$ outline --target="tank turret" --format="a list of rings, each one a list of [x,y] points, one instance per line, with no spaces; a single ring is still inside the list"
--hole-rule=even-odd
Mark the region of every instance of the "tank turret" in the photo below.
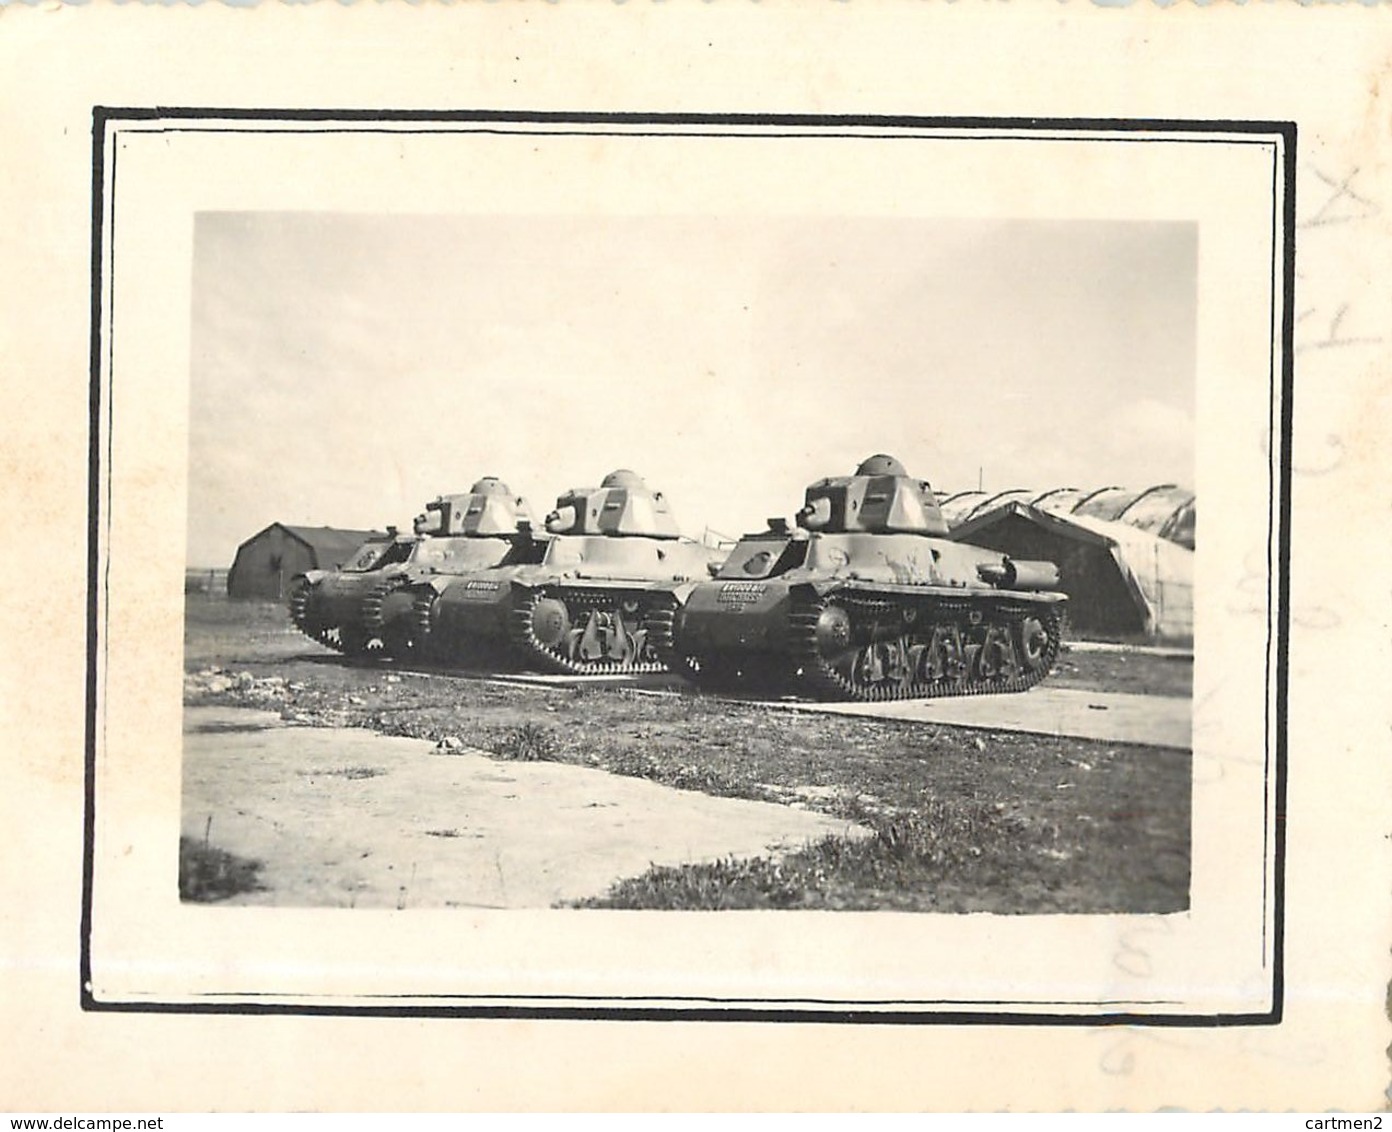
[[[443,495],[426,504],[426,512],[415,519],[414,530],[417,535],[490,537],[511,535],[532,526],[532,516],[524,498],[513,495],[507,484],[495,477],[480,478],[466,494]]]
[[[628,536],[676,540],[680,537],[677,523],[662,493],[650,490],[640,475],[621,468],[605,476],[599,488],[574,488],[560,496],[555,509],[546,518],[546,530],[553,534],[580,535]]]
[[[913,533],[937,537],[947,536],[948,528],[929,483],[911,478],[902,464],[894,457],[878,454],[862,462],[852,476],[825,478],[807,487],[804,506],[796,515],[797,524],[807,530],[831,533]]]

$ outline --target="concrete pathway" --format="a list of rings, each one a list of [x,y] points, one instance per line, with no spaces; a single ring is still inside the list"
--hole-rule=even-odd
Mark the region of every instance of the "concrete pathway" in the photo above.
[[[1185,698],[1085,691],[1039,686],[1023,694],[952,697],[933,700],[910,700],[878,704],[771,701],[769,706],[792,710],[872,717],[973,728],[1099,740],[1191,750],[1192,700]]]
[[[236,708],[186,707],[182,835],[265,864],[260,874],[267,890],[232,897],[233,903],[295,906],[422,907],[550,907],[556,902],[601,894],[619,879],[643,874],[652,864],[674,865],[737,856],[774,856],[830,834],[863,833],[853,825],[790,806],[714,797],[586,768],[553,763],[502,762],[470,751],[439,751],[429,741],[382,736],[361,730],[286,726],[275,713]]]
[[[1192,647],[1159,646],[1105,642],[1071,641],[1066,646],[1068,651],[1080,653],[1111,653],[1125,655],[1137,655],[1179,660],[1192,660],[1194,655]]]
[[[786,710],[867,717],[1181,749],[1192,750],[1192,700],[1188,698],[1056,688],[1043,684],[1021,694],[954,697],[874,703],[831,703],[789,698],[766,700],[743,696],[723,697],[730,700]],[[631,688],[635,693],[649,695],[710,695],[669,674],[638,676],[582,677],[568,676],[542,676],[506,677],[496,682],[576,685],[602,682]]]
[[[721,698],[790,710],[878,718],[1191,750],[1192,706],[1191,698],[1091,691],[1052,687],[1046,683],[1021,694],[954,697],[870,704],[821,702],[788,698],[765,700],[743,696]],[[626,687],[642,695],[707,695],[673,674],[594,677],[524,674],[490,678],[499,683],[572,686],[592,683]]]

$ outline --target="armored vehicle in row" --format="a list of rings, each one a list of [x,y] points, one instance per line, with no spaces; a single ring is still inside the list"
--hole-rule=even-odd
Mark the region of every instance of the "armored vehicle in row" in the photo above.
[[[818,698],[869,701],[1025,690],[1048,674],[1057,656],[1066,597],[1058,591],[1058,571],[1053,563],[1011,560],[997,552],[951,540],[929,483],[910,477],[899,460],[879,454],[864,461],[852,476],[822,479],[808,487],[793,530],[783,520],[771,520],[769,530],[741,539],[714,579],[697,586],[672,618],[670,637],[657,642],[674,668],[703,685],[718,688],[775,684]]]
[[[713,552],[699,543],[681,536],[667,500],[631,471],[619,470],[606,476],[599,487],[576,488],[561,495],[545,522],[546,547],[536,565],[506,566],[457,577],[433,578],[414,586],[417,639],[426,643],[425,655],[435,662],[464,664],[496,661],[503,649],[511,650],[512,660],[552,672],[579,674],[631,673],[661,670],[665,665],[652,643],[653,624],[660,622],[670,636],[671,615],[697,581],[710,578]]]
[[[290,614],[297,627],[313,639],[352,656],[377,651],[390,656],[408,655],[416,646],[412,585],[431,577],[469,573],[506,562],[535,562],[542,550],[532,533],[532,518],[527,503],[494,476],[477,480],[468,493],[444,495],[427,504],[425,513],[415,518],[413,535],[390,534],[386,539],[368,541],[343,568],[335,571],[311,571],[292,580]]]

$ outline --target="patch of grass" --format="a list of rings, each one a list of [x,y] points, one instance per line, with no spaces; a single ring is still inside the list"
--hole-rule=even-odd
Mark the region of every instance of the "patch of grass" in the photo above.
[[[494,739],[490,748],[493,753],[501,758],[512,761],[558,761],[560,745],[549,727],[531,721],[508,729]]]
[[[729,858],[711,863],[654,868],[642,876],[621,881],[603,896],[576,902],[574,907],[667,910],[785,909],[868,909],[977,911],[962,895],[983,884],[1005,884],[1017,873],[1038,879],[1069,856],[1057,849],[1059,829],[1051,823],[1030,820],[1021,810],[1000,803],[931,799],[920,810],[878,820],[871,837],[829,836],[782,858]]]
[[[602,761],[603,769],[617,775],[655,780],[661,776],[661,767],[657,759],[646,751],[628,748],[621,748]]]
[[[730,797],[749,796],[752,792],[750,787],[732,782],[714,768],[695,764],[681,764],[669,773],[661,776],[662,782],[678,789],[697,791],[713,795]]]
[[[187,837],[180,837],[178,881],[181,901],[211,903],[243,893],[266,890],[258,875],[264,866],[262,861],[244,858]]]

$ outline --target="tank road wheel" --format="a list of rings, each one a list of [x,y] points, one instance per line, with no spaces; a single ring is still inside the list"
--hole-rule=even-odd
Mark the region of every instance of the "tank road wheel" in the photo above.
[[[874,641],[844,654],[850,657],[849,664],[842,658],[831,663],[856,690],[855,698],[876,701],[880,700],[906,698],[914,694],[914,666],[910,659],[910,647],[906,639]]]
[[[1015,656],[1009,634],[1005,627],[992,625],[985,630],[984,637],[975,655],[972,676],[975,680],[988,684],[1001,682],[1015,675]]]
[[[788,624],[795,675],[803,688],[822,698],[880,701],[906,698],[1021,692],[1036,684],[1053,668],[1060,645],[1062,617],[1056,609],[1031,603],[971,607],[963,602],[924,604],[911,614],[892,601],[867,597],[839,595],[805,600],[794,608]]]
[[[917,674],[918,678],[930,686],[936,684],[946,685],[960,681],[967,668],[967,661],[960,633],[956,625],[934,625],[930,642],[923,655]]]

